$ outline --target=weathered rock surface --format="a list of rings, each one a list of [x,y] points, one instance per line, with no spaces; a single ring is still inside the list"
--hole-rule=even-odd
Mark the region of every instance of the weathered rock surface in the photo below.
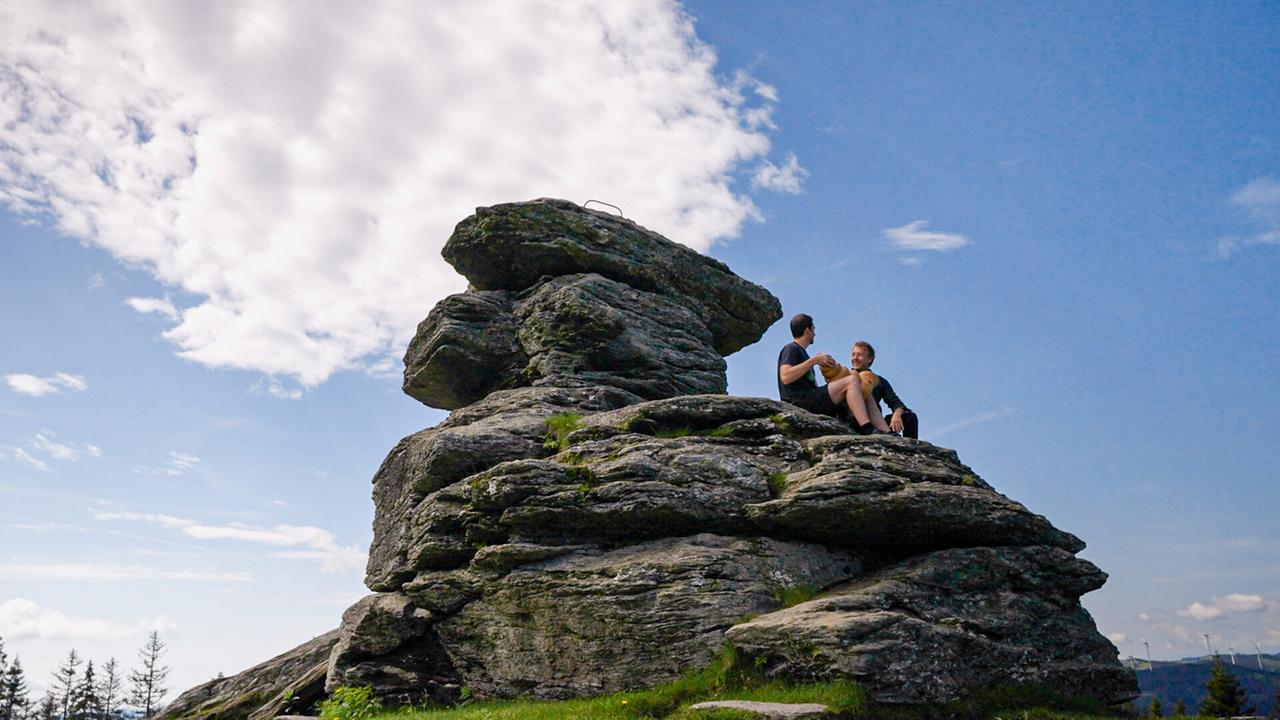
[[[375,522],[365,583],[376,592],[347,610],[324,669],[326,686],[369,685],[385,703],[454,702],[465,687],[479,696],[566,697],[629,689],[673,678],[709,663],[727,639],[771,676],[796,680],[853,678],[865,686],[873,703],[940,703],[993,683],[1036,683],[1117,703],[1137,695],[1137,685],[1078,600],[1105,580],[1101,571],[1075,556],[1084,543],[994,489],[948,449],[896,437],[851,435],[843,424],[774,400],[725,396],[724,356],[757,339],[780,315],[776,298],[723,267],[625,220],[545,199],[481,209],[460,224],[444,251],[473,287],[441,302],[421,325],[406,355],[405,392],[429,405],[454,409],[448,420],[397,443],[374,477]],[[212,701],[213,692],[204,691],[181,715]]]
[[[522,567],[498,579],[483,581],[479,597],[439,625],[439,635],[469,687],[484,695],[562,697],[596,694],[674,679],[691,668],[707,665],[722,646],[724,630],[748,616],[779,609],[782,591],[799,587],[825,587],[854,575],[861,568],[857,559],[816,546],[760,538],[740,539],[705,534],[682,538],[670,538],[605,552],[590,549]]]
[[[1079,605],[1078,596],[1102,586],[1107,576],[1089,563],[1059,548],[1031,546],[948,550],[917,556],[832,589],[819,598],[730,628],[726,636],[742,652],[762,660],[767,674],[807,680],[852,678],[863,684],[871,697],[881,702],[938,703],[959,699],[968,688],[1021,683],[1044,684],[1075,696],[1089,695],[1114,703],[1133,698],[1133,674],[1117,662],[1115,646],[1097,633],[1090,615]]]
[[[646,399],[726,391],[723,357],[758,339],[781,315],[778,300],[762,288],[735,276],[722,264],[613,215],[586,210],[565,201],[541,200],[478,209],[476,215],[462,222],[444,249],[445,258],[471,281],[473,289],[440,302],[422,323],[406,354],[405,392],[428,405],[452,410],[480,400],[492,391],[532,385],[618,387]]]
[[[214,679],[186,691],[165,706],[157,716],[162,720],[177,718],[200,718],[206,720],[238,720],[245,717],[254,720],[268,720],[282,714],[308,711],[325,696],[324,687],[330,656],[340,636],[336,628],[278,656],[233,676]]]
[[[765,329],[782,316],[779,301],[768,291],[733,274],[726,265],[614,215],[590,210],[564,200],[543,199],[530,202],[504,204],[480,209],[460,223],[442,251],[445,259],[479,290],[523,290],[534,286],[544,278],[592,272],[645,292],[665,295],[693,310],[712,333],[713,347],[721,355],[728,355],[758,340]]]

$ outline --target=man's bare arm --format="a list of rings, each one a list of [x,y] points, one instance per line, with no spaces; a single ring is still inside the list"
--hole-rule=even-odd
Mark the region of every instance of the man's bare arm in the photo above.
[[[808,359],[796,365],[783,365],[779,366],[779,377],[784,385],[789,385],[808,374],[814,365],[831,365],[836,363],[830,355],[822,353]]]

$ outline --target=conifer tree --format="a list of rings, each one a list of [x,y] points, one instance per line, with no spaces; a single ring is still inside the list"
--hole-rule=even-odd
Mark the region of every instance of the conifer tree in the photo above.
[[[1149,709],[1149,715],[1153,718],[1158,718],[1163,716],[1163,708],[1160,700],[1158,696],[1152,698],[1153,699]]]
[[[1280,720],[1280,684],[1278,684],[1276,688],[1271,710],[1267,717],[1270,720]]]
[[[122,680],[117,661],[113,657],[103,665],[97,690],[101,705],[102,717],[106,720],[117,720],[121,714],[122,690]]]
[[[1253,713],[1252,707],[1246,709],[1247,694],[1240,686],[1238,680],[1215,655],[1210,677],[1206,684],[1207,695],[1200,705],[1199,714],[1203,716],[1216,717],[1230,717]]]
[[[58,704],[56,698],[51,694],[46,694],[30,716],[28,720],[58,720]]]
[[[102,720],[101,702],[98,693],[98,680],[94,670],[93,661],[88,661],[80,682],[76,686],[68,720]]]
[[[76,681],[81,660],[74,648],[70,652],[66,660],[57,670],[54,675],[54,683],[49,692],[54,699],[57,707],[57,716],[65,720],[69,718],[76,688]]]
[[[1174,711],[1174,717],[1186,717],[1186,705],[1183,700],[1179,699],[1175,704]]]
[[[4,672],[0,682],[0,720],[23,720],[26,716],[29,703],[28,690],[19,658],[15,657],[13,661]]]
[[[147,642],[139,652],[139,659],[142,664],[141,668],[130,673],[131,692],[130,701],[133,707],[141,713],[144,718],[151,718],[160,707],[159,702],[167,690],[163,685],[169,669],[159,663],[166,649],[156,630],[150,632]]]

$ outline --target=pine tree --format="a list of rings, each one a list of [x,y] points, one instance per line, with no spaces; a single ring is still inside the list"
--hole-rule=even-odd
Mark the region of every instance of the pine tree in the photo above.
[[[55,697],[51,694],[46,694],[40,703],[29,717],[29,720],[58,720],[58,703]]]
[[[134,708],[140,712],[144,718],[151,718],[159,708],[159,701],[167,691],[163,684],[169,669],[159,663],[166,649],[164,643],[160,640],[158,632],[153,630],[150,634],[147,642],[139,652],[139,659],[143,667],[130,673],[131,692],[130,701]]]
[[[54,675],[54,683],[50,690],[51,695],[55,701],[59,718],[65,720],[69,718],[76,688],[76,681],[81,660],[76,651],[72,649],[63,665],[58,668]]]
[[[1267,717],[1270,720],[1280,720],[1280,684],[1278,684],[1276,688],[1271,710]]]
[[[117,720],[121,714],[122,688],[122,680],[117,662],[113,657],[103,665],[97,691],[101,703],[102,717],[106,720]]]
[[[21,720],[26,717],[29,701],[28,690],[19,658],[15,657],[4,673],[0,687],[0,720]]]
[[[1246,709],[1244,705],[1247,699],[1247,694],[1240,686],[1238,680],[1215,655],[1210,677],[1206,684],[1207,695],[1200,705],[1199,714],[1203,716],[1216,717],[1230,717],[1253,713],[1252,707]]]
[[[1158,696],[1153,698],[1152,702],[1149,708],[1149,715],[1153,718],[1158,718],[1163,716],[1163,710],[1161,702]]]
[[[98,682],[91,659],[87,664],[81,680],[76,686],[68,720],[102,720],[101,702],[97,690]]]
[[[1174,717],[1186,717],[1186,706],[1183,700],[1179,699],[1176,703],[1174,709]]]

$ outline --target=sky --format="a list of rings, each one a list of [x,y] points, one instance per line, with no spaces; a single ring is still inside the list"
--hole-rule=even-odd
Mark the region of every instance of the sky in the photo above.
[[[780,297],[785,315],[814,315],[818,350],[846,360],[854,339],[873,342],[879,370],[921,418],[921,438],[952,449],[991,485],[1089,543],[1082,555],[1110,574],[1107,585],[1082,600],[1123,657],[1181,658],[1214,650],[1280,652],[1280,546],[1273,529],[1280,498],[1273,454],[1280,432],[1280,7],[1273,3],[1012,3],[630,2],[301,3],[46,2],[0,1],[0,525],[0,637],[40,693],[66,652],[131,665],[152,628],[167,642],[171,695],[220,673],[235,673],[330,629],[359,596],[373,513],[370,479],[395,442],[446,417],[400,393],[403,347],[434,303],[466,285],[438,255],[454,224],[481,205],[543,197],[607,201],[641,224],[718,259]],[[790,339],[784,321],[728,360],[731,394],[774,397],[776,351]]]

